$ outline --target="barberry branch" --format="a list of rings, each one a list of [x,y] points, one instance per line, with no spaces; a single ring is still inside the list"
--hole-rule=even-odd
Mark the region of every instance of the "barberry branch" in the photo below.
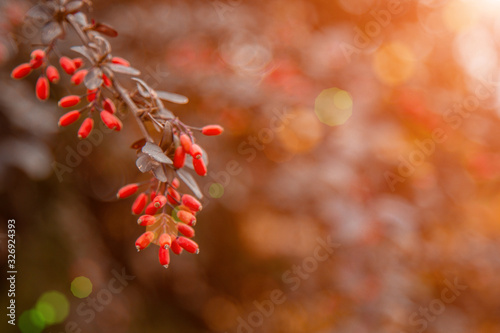
[[[195,235],[193,227],[196,222],[196,215],[202,208],[200,201],[202,194],[194,178],[184,167],[192,168],[199,176],[206,176],[208,159],[205,152],[196,142],[193,131],[200,131],[203,135],[212,136],[222,134],[223,128],[217,125],[209,125],[202,128],[197,128],[186,125],[163,105],[163,101],[180,104],[189,102],[186,97],[173,93],[155,90],[137,77],[140,73],[127,60],[112,55],[110,43],[105,37],[114,37],[118,34],[112,27],[92,20],[90,24],[87,17],[81,10],[91,3],[82,1],[42,2],[28,12],[28,16],[45,19],[45,24],[41,31],[42,45],[46,45],[45,49],[39,48],[32,51],[30,62],[19,65],[12,72],[11,76],[17,80],[27,76],[34,70],[41,70],[36,85],[36,96],[41,100],[47,100],[50,95],[50,84],[57,84],[60,78],[59,71],[50,61],[51,55],[57,56],[62,70],[71,76],[71,83],[75,86],[85,85],[87,94],[65,96],[59,100],[58,105],[63,108],[75,107],[87,101],[85,105],[61,116],[59,120],[59,126],[68,126],[78,121],[83,114],[85,118],[78,129],[78,138],[86,139],[94,127],[94,114],[98,113],[101,120],[109,129],[120,131],[124,127],[116,111],[122,104],[133,115],[144,137],[130,146],[137,151],[136,165],[141,172],[151,174],[149,181],[125,185],[117,193],[118,198],[126,198],[139,193],[132,205],[132,213],[140,216],[136,222],[141,226],[146,226],[146,231],[135,241],[136,249],[141,250],[153,243],[160,246],[158,256],[161,264],[167,268],[170,261],[169,250],[178,255],[184,250],[191,253],[199,253],[198,246],[191,238]],[[60,55],[57,49],[57,40],[65,38],[67,24],[75,32],[82,44],[73,46],[71,50],[81,55],[87,60]],[[130,75],[137,88],[130,92],[116,79],[116,74]],[[179,192],[180,181],[184,182],[194,195]],[[149,120],[157,134],[153,136],[145,125]],[[160,137],[156,143],[154,137]]]

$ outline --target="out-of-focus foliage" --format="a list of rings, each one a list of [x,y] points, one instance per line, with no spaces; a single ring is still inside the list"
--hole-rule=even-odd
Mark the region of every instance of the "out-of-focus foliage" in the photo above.
[[[74,321],[83,332],[414,332],[500,332],[499,241],[500,232],[499,193],[500,166],[499,113],[499,27],[497,18],[500,2],[491,0],[397,1],[235,1],[97,1],[93,15],[120,32],[113,42],[114,54],[126,56],[151,86],[188,95],[191,102],[175,113],[191,124],[221,123],[226,130],[222,138],[202,142],[208,153],[215,152],[203,185],[206,198],[195,238],[203,250],[199,255],[181,258],[167,271],[157,264],[157,252],[136,254],[133,242],[140,232],[127,210],[131,202],[114,202],[114,193],[121,184],[139,179],[132,152],[118,142],[133,142],[140,136],[122,133],[108,135],[63,176],[63,183],[45,170],[52,160],[67,164],[68,151],[79,147],[71,128],[56,134],[52,125],[60,115],[55,102],[66,91],[55,92],[54,101],[40,105],[32,93],[34,82],[12,82],[8,76],[14,64],[24,61],[31,46],[23,38],[22,15],[29,6],[26,2],[10,1],[2,3],[0,51],[2,96],[1,100],[0,168],[2,219],[16,218],[18,227],[19,313],[34,308],[45,291],[58,290],[70,300],[67,322]],[[91,318],[77,309],[91,298],[103,297],[115,273],[124,270],[135,277]],[[71,282],[80,275],[88,278],[94,287],[88,299],[73,296]],[[352,116],[342,125],[328,127],[323,121],[352,108]],[[318,111],[316,99],[327,88],[332,93],[330,109]],[[338,245],[323,261],[316,248],[329,240]],[[450,297],[450,284],[465,286]],[[47,331],[64,331],[64,323],[49,327]],[[278,290],[278,301],[269,306],[273,291]]]

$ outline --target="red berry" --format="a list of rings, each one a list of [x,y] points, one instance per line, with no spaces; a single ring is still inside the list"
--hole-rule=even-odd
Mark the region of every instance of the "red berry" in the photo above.
[[[190,226],[194,226],[196,223],[196,217],[191,213],[183,210],[179,210],[177,213],[177,216],[181,221]]]
[[[198,254],[199,252],[199,248],[197,243],[190,239],[186,238],[182,236],[180,236],[177,238],[177,242],[179,245],[181,247],[188,252]]]
[[[147,195],[144,193],[142,193],[138,195],[134,202],[132,206],[132,213],[136,215],[137,215],[141,214],[145,207],[147,203]]]
[[[191,210],[191,211],[196,212],[200,211],[202,208],[201,203],[196,199],[192,196],[188,194],[184,194],[182,197],[182,204]]]
[[[80,116],[80,112],[76,110],[75,111],[71,111],[67,113],[60,117],[58,124],[60,126],[67,126],[73,123],[78,120]]]
[[[92,118],[86,118],[82,123],[80,127],[78,132],[78,136],[80,139],[84,139],[88,137],[88,136],[92,130],[93,129],[94,121]]]
[[[70,58],[64,56],[60,58],[59,62],[61,67],[67,74],[72,75],[73,75],[76,69],[76,67],[74,63]]]
[[[172,181],[172,187],[176,189],[180,186],[180,181],[176,178],[175,177]]]
[[[207,168],[203,160],[204,159],[193,159],[193,166],[197,174],[201,176],[206,176],[207,172]]]
[[[154,233],[150,231],[147,231],[137,238],[135,245],[138,251],[142,250],[149,246],[152,241],[153,241],[154,237]]]
[[[74,58],[73,60],[73,64],[74,64],[76,69],[80,68],[83,64],[83,62],[82,58]]]
[[[158,239],[159,245],[162,249],[163,248],[167,249],[171,244],[171,236],[166,233],[162,233],[159,237]]]
[[[183,249],[179,244],[176,239],[173,239],[171,243],[170,248],[171,249],[173,253],[178,255],[182,253]]]
[[[151,215],[155,215],[159,209],[154,206],[153,202],[152,202],[147,205],[145,210],[145,214]]]
[[[56,83],[59,81],[60,77],[59,72],[56,67],[55,67],[51,65],[47,67],[46,72],[47,77],[51,83]]]
[[[191,149],[192,142],[189,136],[188,135],[183,133],[183,134],[180,135],[180,141],[183,148],[186,153],[189,153]]]
[[[43,63],[43,58],[41,59],[31,59],[29,63],[29,65],[30,65],[32,69],[36,69],[40,67]]]
[[[80,101],[80,97],[76,95],[68,95],[70,96],[63,97],[58,103],[59,106],[62,107],[71,107],[77,105]]]
[[[50,89],[48,80],[45,76],[40,76],[37,81],[36,86],[36,95],[38,99],[43,101],[44,100],[48,99],[50,93]]]
[[[156,221],[156,220],[155,216],[149,215],[142,215],[137,221],[138,224],[142,226],[148,226],[153,225]]]
[[[120,199],[126,198],[132,195],[137,192],[139,185],[136,183],[132,183],[134,184],[130,184],[126,185],[119,189],[118,194],[117,192],[117,197]]]
[[[30,65],[27,63],[23,63],[14,68],[11,74],[11,77],[15,79],[21,79],[27,76],[31,73],[32,69]]]
[[[103,81],[103,84],[108,87],[110,87],[112,84],[112,82],[104,73],[102,77]]]
[[[186,154],[182,146],[178,146],[175,150],[173,162],[174,167],[178,169],[182,168],[184,166]]]
[[[74,73],[72,77],[71,78],[71,83],[75,85],[77,85],[81,84],[84,80],[84,79],[88,72],[85,68]]]
[[[104,110],[105,110],[113,114],[116,112],[116,108],[114,104],[111,99],[107,98],[106,97],[103,101],[103,106]]]
[[[97,90],[99,89],[92,89],[94,90],[87,89],[87,100],[90,102],[94,101],[96,97],[97,93]]]
[[[162,266],[166,268],[168,268],[168,266],[170,262],[170,257],[169,250],[162,247],[160,247],[159,250],[159,261]]]
[[[221,126],[217,125],[207,125],[202,128],[202,134],[206,135],[207,136],[214,136],[222,134],[223,130],[223,129]]]
[[[199,145],[195,144],[192,144],[191,146],[190,155],[194,158],[198,159],[202,157],[202,151]]]
[[[158,195],[154,198],[153,203],[155,208],[162,208],[167,202],[167,198],[163,195]]]
[[[194,229],[186,224],[182,223],[178,223],[177,226],[178,231],[185,236],[189,238],[193,237],[195,234],[195,233]]]
[[[113,57],[111,60],[112,63],[122,65],[128,67],[130,67],[130,63],[126,60],[120,57]]]
[[[31,52],[31,58],[37,60],[39,60],[45,58],[46,54],[44,50],[40,49],[36,49]]]
[[[169,203],[173,204],[171,205],[176,205],[181,201],[181,197],[180,195],[174,188],[170,187],[169,187],[167,191],[168,191],[167,200],[168,198]]]
[[[122,124],[120,120],[115,116],[109,112],[107,111],[101,111],[100,114],[101,119],[106,126],[110,129],[118,131],[122,129]]]

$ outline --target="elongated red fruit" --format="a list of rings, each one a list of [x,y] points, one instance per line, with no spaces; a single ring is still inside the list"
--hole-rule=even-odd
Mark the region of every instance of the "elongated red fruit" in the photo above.
[[[120,199],[126,198],[136,193],[138,189],[139,185],[137,183],[134,183],[126,185],[119,189],[118,194],[117,192],[117,197]]]
[[[46,74],[48,79],[51,83],[56,83],[59,81],[60,77],[59,72],[56,67],[55,67],[51,65],[49,66],[48,66],[46,70]]]
[[[175,190],[176,189],[180,186],[180,183],[179,179],[175,178],[172,181],[172,186]]]
[[[223,130],[223,129],[221,126],[217,125],[207,125],[202,128],[202,134],[206,135],[207,136],[216,136],[222,134]]]
[[[36,69],[40,67],[43,63],[45,56],[45,51],[44,51],[40,49],[35,49],[31,54],[30,67],[31,65],[32,69]]]
[[[94,121],[92,118],[86,118],[82,123],[80,127],[78,132],[78,136],[80,139],[84,139],[88,137],[92,130],[93,129]]]
[[[190,155],[194,158],[198,159],[202,157],[202,151],[199,145],[195,144],[192,144],[191,146]]]
[[[180,141],[183,148],[186,153],[190,153],[191,149],[192,142],[190,137],[186,134],[184,133],[180,135]]]
[[[154,233],[150,231],[147,231],[138,237],[135,243],[136,249],[139,251],[144,249],[150,245],[154,238]]]
[[[64,97],[59,100],[58,105],[61,107],[70,107],[74,106],[80,102],[80,96],[74,95],[70,95]]]
[[[92,89],[94,90],[87,89],[87,100],[90,102],[94,101],[96,97],[97,93],[97,90],[99,89]]]
[[[188,252],[198,254],[199,252],[199,247],[197,243],[192,240],[182,236],[180,236],[177,238],[177,242],[179,245],[181,247]]]
[[[110,87],[112,85],[112,81],[104,74],[102,75],[103,83],[104,85],[108,87]]]
[[[86,69],[81,69],[83,70],[77,70],[79,71],[75,72],[71,78],[71,83],[75,85],[77,85],[81,84],[84,80],[84,79],[88,72]]]
[[[116,108],[114,104],[111,99],[107,98],[106,97],[103,101],[103,109],[113,114],[116,112]]]
[[[47,78],[43,76],[40,76],[37,81],[36,86],[36,95],[38,99],[43,101],[48,99],[50,92],[49,82]]]
[[[22,79],[29,75],[31,73],[32,69],[29,63],[22,63],[13,69],[11,73],[11,77],[15,79]]]
[[[40,49],[36,49],[32,51],[30,56],[31,56],[32,59],[36,59],[37,60],[45,58],[46,54],[44,50]]]
[[[178,255],[182,253],[183,249],[179,244],[176,239],[173,239],[171,243],[170,248],[171,249],[173,253]]]
[[[172,204],[173,205],[177,205],[181,200],[181,198],[180,194],[174,189],[175,188],[169,187],[167,191],[168,191],[168,195],[167,196],[168,202]]]
[[[115,116],[114,115],[107,111],[101,111],[100,114],[101,119],[106,126],[110,129],[115,130],[120,130],[122,126],[121,121]]]
[[[196,223],[196,217],[191,213],[183,210],[179,210],[176,215],[181,221],[190,226],[194,226]]]
[[[75,58],[71,61],[73,61],[73,65],[74,64],[76,69],[79,69],[83,64],[83,59],[81,58]]]
[[[138,215],[142,213],[147,203],[147,195],[144,193],[142,193],[138,195],[134,202],[132,206],[132,213],[136,215]]]
[[[155,216],[149,215],[141,215],[137,221],[138,224],[142,226],[148,226],[153,225],[156,221],[156,220]]]
[[[158,209],[158,208],[155,207],[153,202],[151,202],[146,206],[145,213],[146,214],[151,215],[155,215],[157,213]]]
[[[163,195],[158,195],[154,198],[153,203],[155,208],[162,208],[167,202],[167,198]]]
[[[186,154],[182,146],[178,146],[175,150],[173,162],[174,167],[178,169],[182,168],[184,166]]]
[[[185,236],[189,238],[193,237],[195,234],[195,233],[194,229],[186,224],[182,223],[178,223],[177,226],[178,231]]]
[[[71,111],[67,113],[60,117],[58,124],[60,126],[67,126],[73,123],[78,120],[80,116],[80,112],[77,110],[73,111]]]
[[[168,266],[170,262],[170,258],[169,249],[166,249],[162,247],[160,247],[159,250],[159,261],[162,266],[166,268],[168,268]]]
[[[67,74],[72,75],[73,75],[76,69],[76,67],[74,63],[70,58],[64,56],[60,58],[59,62],[61,67]]]
[[[182,204],[191,210],[191,211],[196,212],[200,211],[202,208],[202,206],[200,202],[192,196],[188,194],[184,194],[182,197]]]
[[[165,248],[166,249],[170,247],[172,241],[170,235],[166,233],[162,233],[159,237],[158,239],[159,245],[161,248]]]
[[[128,67],[130,67],[130,63],[126,60],[120,57],[113,57],[111,60],[112,63],[122,65]]]
[[[196,173],[201,176],[206,176],[207,174],[207,168],[203,160],[204,159],[198,159],[194,158],[193,161],[193,166]]]

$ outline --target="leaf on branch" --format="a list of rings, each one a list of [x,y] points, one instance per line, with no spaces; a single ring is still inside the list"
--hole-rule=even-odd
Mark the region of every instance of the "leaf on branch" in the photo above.
[[[139,149],[143,147],[146,143],[147,142],[145,138],[142,138],[134,142],[131,146],[132,149]]]
[[[136,161],[136,165],[140,171],[144,173],[149,171],[153,168],[153,164],[150,157],[146,154],[142,153],[140,153]]]
[[[50,44],[53,40],[62,36],[64,32],[60,24],[57,22],[52,21],[44,25],[41,31],[41,39],[43,44]]]
[[[110,37],[116,37],[118,36],[118,32],[114,29],[108,25],[101,23],[94,23],[93,27],[92,28],[93,30],[103,34]]]
[[[152,170],[153,173],[156,178],[161,182],[167,182],[168,180],[166,175],[164,171],[163,165],[161,163],[160,165]]]
[[[140,75],[140,71],[132,67],[129,67],[117,64],[109,63],[105,65],[114,72],[119,73],[130,75]]]
[[[198,199],[202,199],[203,197],[202,193],[196,181],[190,173],[183,169],[178,169],[176,172],[179,177],[190,189],[193,193]]]
[[[107,39],[103,38],[102,36],[96,35],[95,34],[94,39],[100,47],[103,54],[107,54],[111,53],[111,46]]]
[[[158,162],[168,164],[173,164],[173,161],[164,154],[161,148],[157,145],[150,142],[148,142],[142,147],[142,152],[148,155],[153,159]]]
[[[100,68],[96,67],[95,67],[91,69],[90,69],[86,75],[84,79],[84,83],[87,88],[87,89],[92,90],[96,89],[101,86],[103,82],[102,75],[103,74]]]
[[[26,13],[26,17],[31,20],[40,22],[41,23],[45,23],[51,19],[53,14],[53,10],[44,5],[38,4],[40,5],[36,5],[27,11],[29,12]]]
[[[167,109],[163,107],[162,107],[155,113],[159,116],[166,119],[174,119],[175,117],[175,116],[172,112]]]
[[[85,27],[89,24],[88,23],[86,15],[80,12],[73,14],[72,17],[80,26]]]
[[[84,3],[83,1],[71,1],[65,5],[65,9],[67,13],[73,14],[77,12],[83,7]]]
[[[88,51],[88,49],[83,46],[74,46],[70,48],[70,49],[82,55],[92,62],[94,61],[92,54]]]
[[[165,122],[163,130],[162,137],[160,143],[160,148],[165,151],[170,147],[173,141],[173,134],[172,127],[170,122]]]
[[[180,104],[184,104],[188,103],[189,99],[186,97],[182,95],[174,93],[162,91],[157,90],[156,93],[159,98],[173,103]]]

